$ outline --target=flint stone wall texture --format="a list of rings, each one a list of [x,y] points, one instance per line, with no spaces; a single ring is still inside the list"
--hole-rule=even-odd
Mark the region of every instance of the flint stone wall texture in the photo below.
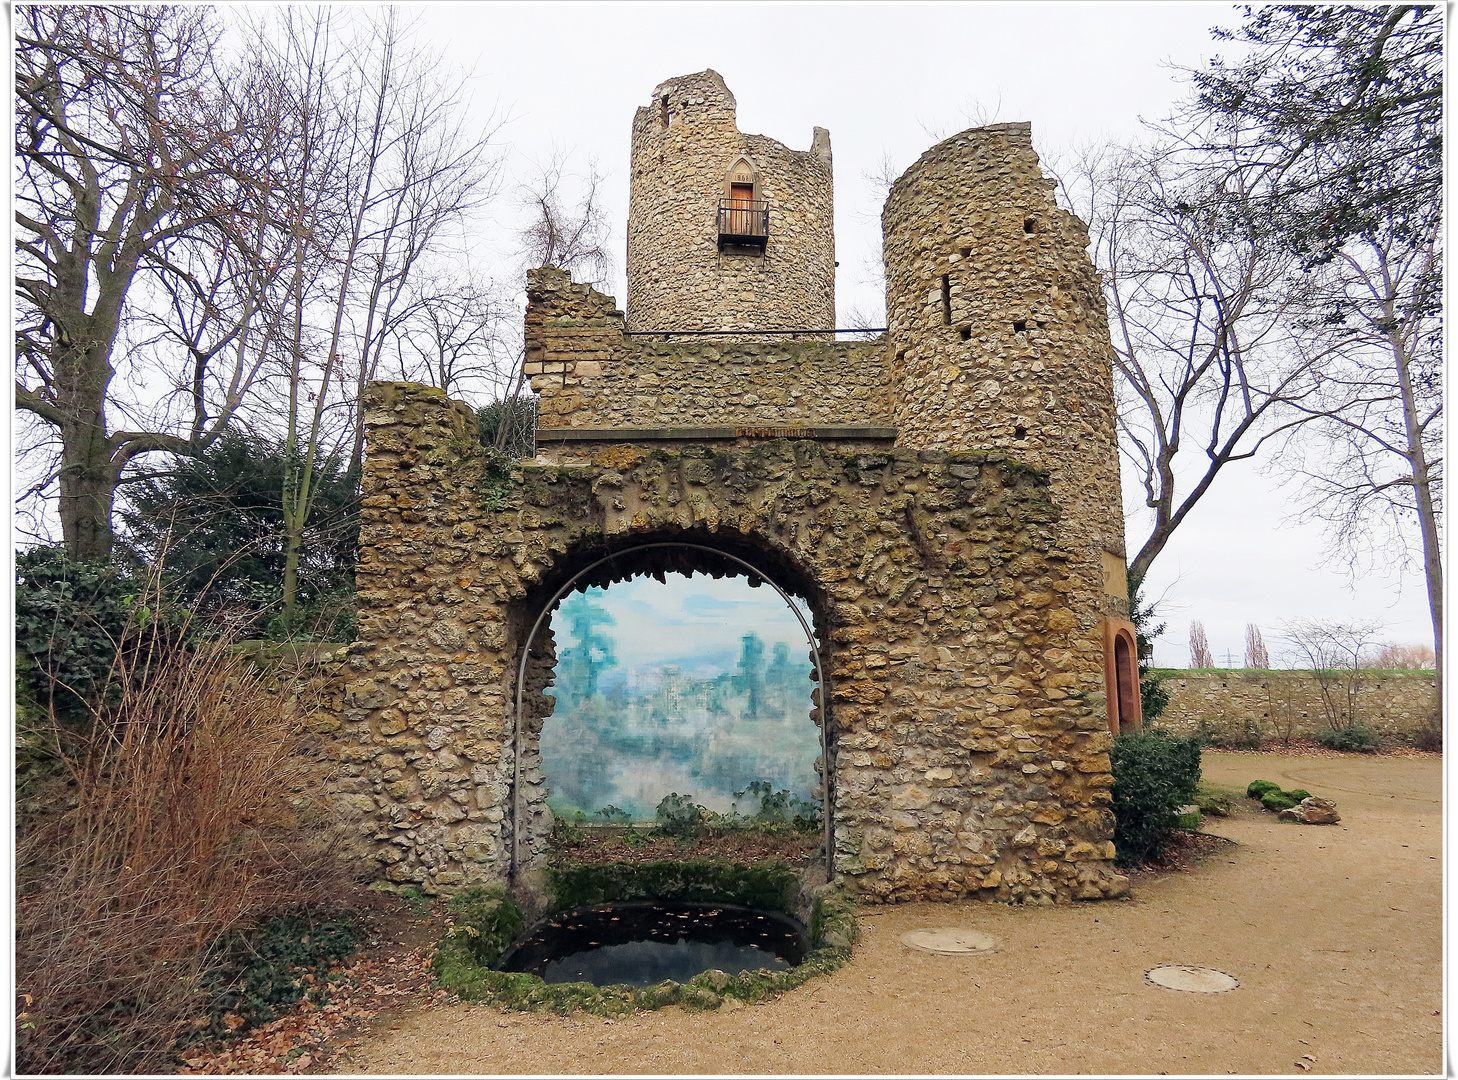
[[[367,451],[359,575],[360,641],[351,650],[345,719],[338,733],[355,826],[384,878],[440,892],[504,877],[510,858],[513,680],[525,630],[549,595],[591,556],[654,538],[726,546],[776,568],[776,580],[808,597],[831,675],[831,794],[835,836],[834,871],[867,899],[980,897],[1035,902],[1120,895],[1128,884],[1112,867],[1109,760],[1099,647],[1070,599],[1079,592],[1046,476],[999,453],[896,449],[877,454],[846,452],[822,441],[767,440],[746,451],[613,445],[584,467],[518,464],[507,481],[493,477],[474,438],[471,410],[434,389],[399,383],[371,385],[366,398]],[[539,660],[528,676],[527,750],[523,757],[525,862],[543,855],[549,820],[536,742],[549,699],[539,694],[550,660]]]
[[[623,336],[624,322],[611,297],[571,280],[565,272],[542,268],[527,274],[526,374],[539,401],[540,423],[545,427],[581,428],[716,425],[794,426],[891,423],[892,408],[885,341],[837,343],[776,338],[755,342],[706,340],[665,341]]]
[[[637,110],[633,124],[627,258],[627,329],[632,330],[707,330],[830,329],[835,327],[832,159],[828,131],[816,127],[809,151],[794,151],[765,136],[740,134],[736,125],[736,101],[716,72],[708,70],[663,82],[654,91],[652,104]],[[769,238],[762,257],[719,252],[718,209],[729,171],[743,157],[756,171],[755,197],[770,204]]]
[[[899,445],[948,449],[995,448],[1050,473],[1051,491],[1069,531],[1063,541],[1080,569],[1079,580],[1100,583],[1077,597],[1076,609],[1126,619],[1129,613],[1122,582],[1106,592],[1102,584],[1105,553],[1122,569],[1125,554],[1112,381],[1112,353],[1099,278],[1085,250],[1089,239],[1083,223],[1054,204],[1054,180],[1043,177],[1027,123],[1009,123],[964,131],[932,147],[893,184],[882,216],[894,413]]]
[[[1163,683],[1170,694],[1169,704],[1157,724],[1186,735],[1203,725],[1218,732],[1241,735],[1249,723],[1268,739],[1287,734],[1308,736],[1329,726],[1319,682],[1308,672],[1232,670],[1228,672],[1188,672],[1169,678]],[[1439,724],[1436,677],[1432,672],[1366,673],[1359,677],[1355,720],[1376,727],[1382,734],[1408,739]],[[1345,689],[1338,686],[1334,699],[1345,704]],[[1351,721],[1344,708],[1339,714],[1343,723]]]
[[[1037,902],[1122,895],[1128,881],[1114,871],[1103,647],[1106,622],[1127,616],[1110,348],[1083,226],[1054,206],[1024,124],[968,130],[934,147],[893,186],[884,217],[890,333],[881,342],[842,344],[752,338],[756,328],[833,326],[829,143],[820,130],[808,155],[736,132],[732,97],[712,71],[664,83],[635,120],[628,329],[733,328],[739,341],[628,338],[612,300],[547,269],[529,275],[525,366],[540,400],[547,455],[503,470],[476,443],[470,409],[422,386],[378,383],[369,390],[359,580],[359,642],[351,651],[341,790],[382,877],[445,891],[506,876],[515,828],[522,871],[544,856],[550,820],[536,739],[553,700],[543,694],[555,657],[549,632],[535,640],[524,674],[521,760],[515,757],[514,681],[527,630],[557,588],[605,553],[622,559],[591,584],[666,567],[634,546],[675,539],[744,556],[809,602],[830,678],[827,731],[833,875],[867,899],[982,897]],[[765,260],[718,257],[714,215],[727,170],[745,153],[776,215]],[[717,443],[648,437],[643,430],[701,426],[730,432]],[[621,443],[594,443],[587,429],[622,431]],[[896,443],[870,448],[847,424]],[[804,427],[820,431],[815,439],[764,434]]]

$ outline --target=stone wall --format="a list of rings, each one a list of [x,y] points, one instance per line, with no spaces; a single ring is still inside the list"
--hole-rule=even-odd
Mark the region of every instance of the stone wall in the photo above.
[[[1252,730],[1267,740],[1289,735],[1310,735],[1330,726],[1320,683],[1308,672],[1232,670],[1228,672],[1187,672],[1168,678],[1164,683],[1171,700],[1158,725],[1188,735],[1201,728],[1237,738]],[[1407,740],[1439,724],[1436,675],[1430,672],[1365,673],[1357,679],[1356,718],[1387,735]],[[1343,723],[1350,721],[1344,685],[1337,685],[1330,700],[1336,703]]]
[[[789,339],[664,341],[623,335],[623,318],[612,298],[573,281],[562,271],[544,269],[527,272],[526,373],[539,397],[540,423],[547,428],[661,427],[672,425],[803,426],[890,423],[892,411],[885,342],[822,342]]]
[[[475,442],[471,410],[433,389],[400,383],[370,386],[361,537],[359,642],[351,649],[340,790],[352,796],[358,831],[382,877],[444,891],[507,876],[513,848],[514,682],[526,629],[556,589],[604,554],[622,557],[579,586],[690,564],[715,569],[712,558],[633,553],[648,541],[691,541],[744,557],[809,602],[831,678],[828,739],[835,871],[850,889],[872,899],[978,897],[1039,902],[1119,895],[1128,885],[1112,868],[1109,760],[1100,653],[1070,597],[1079,588],[1046,475],[991,452],[894,449],[877,455],[844,451],[825,441],[767,440],[746,451],[618,445],[576,468],[521,463],[503,478]],[[551,649],[544,640],[528,667],[520,795],[522,870],[541,856],[549,819],[535,739],[550,699],[540,694]]]
[[[893,352],[891,374],[899,439],[904,445],[999,449],[1050,472],[1055,498],[1068,519],[1079,521],[1080,557],[1100,561],[1100,551],[1125,558],[1112,382],[1112,353],[1099,278],[1087,254],[1087,227],[1053,202],[1054,181],[1042,174],[1026,122],[967,130],[932,147],[892,185],[883,215],[888,321]]]
[[[963,132],[931,148],[893,184],[883,214],[893,409],[898,445],[951,450],[996,450],[1049,473],[1051,495],[1061,514],[1060,548],[1068,567],[1070,608],[1079,614],[1078,634],[1090,653],[1102,657],[1109,619],[1130,632],[1110,342],[1098,276],[1085,250],[1088,232],[1080,221],[1057,207],[1032,147],[1029,124],[1001,124]]]
[[[638,109],[633,124],[627,258],[627,323],[630,330],[709,330],[826,329],[835,328],[833,196],[829,132],[816,127],[809,151],[793,151],[773,139],[737,131],[734,98],[716,72],[709,70],[663,82],[655,89],[651,105]],[[727,195],[728,171],[743,157],[754,168],[755,198],[770,203],[769,237],[762,256],[719,251],[718,201]]]

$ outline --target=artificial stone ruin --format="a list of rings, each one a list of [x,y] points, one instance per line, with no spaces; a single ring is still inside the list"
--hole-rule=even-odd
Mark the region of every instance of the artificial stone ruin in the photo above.
[[[382,879],[447,892],[480,882],[527,880],[544,857],[552,822],[537,740],[553,701],[545,694],[556,654],[547,615],[566,591],[647,573],[748,574],[805,599],[813,616],[830,878],[864,900],[979,898],[1039,902],[1119,896],[1128,885],[1113,868],[1110,735],[1140,726],[1126,588],[1109,337],[1083,224],[1056,206],[1023,123],[971,129],[934,146],[894,184],[883,213],[889,330],[873,341],[835,341],[829,133],[817,128],[808,152],[736,131],[733,98],[713,71],[664,82],[634,120],[627,317],[610,298],[551,268],[528,273],[525,366],[541,406],[536,458],[506,462],[479,445],[472,409],[427,386],[386,382],[369,387],[359,580],[359,641],[351,647],[337,791],[355,819],[362,853]]]

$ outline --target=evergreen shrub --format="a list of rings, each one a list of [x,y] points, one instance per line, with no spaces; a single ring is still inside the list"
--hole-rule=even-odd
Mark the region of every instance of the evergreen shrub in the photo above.
[[[1314,740],[1324,747],[1332,750],[1371,753],[1378,749],[1380,734],[1375,728],[1361,724],[1352,724],[1337,728],[1330,728],[1319,731],[1313,736]]]
[[[1197,740],[1173,735],[1158,728],[1115,736],[1111,759],[1114,782],[1112,791],[1117,859],[1120,865],[1136,864],[1154,852],[1165,835],[1175,827],[1179,808],[1193,802],[1200,777],[1200,749]]]

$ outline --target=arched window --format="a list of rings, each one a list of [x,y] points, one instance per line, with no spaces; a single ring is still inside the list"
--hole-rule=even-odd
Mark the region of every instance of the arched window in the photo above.
[[[1109,729],[1114,735],[1140,730],[1143,725],[1135,629],[1127,620],[1110,618],[1105,622],[1105,667],[1106,695]]]

